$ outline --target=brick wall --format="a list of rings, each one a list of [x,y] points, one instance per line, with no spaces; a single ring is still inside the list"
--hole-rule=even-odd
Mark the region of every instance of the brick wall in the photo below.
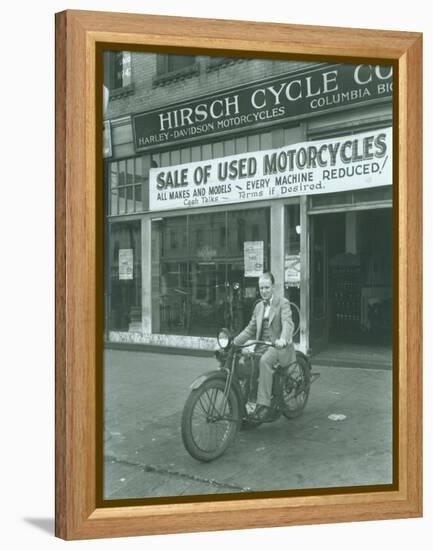
[[[218,66],[209,71],[207,69],[207,57],[198,57],[201,69],[199,74],[194,74],[158,85],[154,84],[153,80],[156,75],[157,59],[157,54],[137,52],[132,53],[132,70],[133,90],[131,94],[111,99],[107,108],[106,118],[113,119],[130,114],[149,110],[191,98],[191,99],[265,78],[299,69],[310,64],[305,62],[294,62],[248,59],[236,60],[229,64]]]

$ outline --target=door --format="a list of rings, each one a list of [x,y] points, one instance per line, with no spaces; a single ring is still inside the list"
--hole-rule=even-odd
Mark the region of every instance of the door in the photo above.
[[[315,215],[310,217],[310,284],[309,288],[310,296],[310,346],[314,354],[327,347],[329,331],[328,300],[328,229],[326,221],[326,216]]]

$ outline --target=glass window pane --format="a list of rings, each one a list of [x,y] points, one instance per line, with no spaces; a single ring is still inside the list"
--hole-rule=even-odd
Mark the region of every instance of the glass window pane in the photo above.
[[[140,213],[143,209],[142,198],[142,186],[141,184],[135,186],[135,211]]]
[[[228,213],[228,221],[227,280],[232,290],[230,310],[233,328],[236,332],[242,329],[250,319],[255,302],[259,299],[258,286],[258,273],[268,271],[270,267],[270,213],[268,208],[258,208],[239,211],[232,211]],[[254,266],[246,261],[245,254],[245,242],[254,250]]]
[[[219,213],[193,215],[189,217],[190,266],[189,277],[191,296],[191,313],[190,334],[200,336],[215,336],[218,325],[218,317],[220,302],[218,298],[223,291],[226,280],[226,248],[225,244],[226,222],[226,212],[217,212]]]
[[[118,185],[123,187],[126,183],[126,161],[123,160],[118,162]]]
[[[248,151],[251,152],[260,150],[260,135],[258,134],[256,135],[252,135],[247,137],[247,141]]]
[[[111,212],[110,210],[111,215],[115,215],[118,214],[119,210],[119,205],[118,190],[117,188],[111,190]]]
[[[161,166],[164,167],[170,166],[170,152],[165,152],[161,153]]]
[[[247,152],[248,149],[247,144],[247,137],[240,137],[235,139],[235,150],[236,154],[241,154]]]
[[[143,168],[143,163],[142,158],[136,158],[135,161],[135,183],[140,183],[144,181],[143,171],[142,166]]]
[[[123,52],[123,56],[122,63],[123,61],[122,72],[122,86],[127,86],[131,85],[132,80],[131,57],[131,52]]]
[[[180,152],[181,156],[181,163],[187,163],[191,161],[191,150],[188,148],[184,148],[183,150],[182,148]]]
[[[181,163],[180,158],[180,151],[176,149],[176,150],[171,151],[170,160],[170,165],[177,165]]]
[[[118,186],[118,164],[117,162],[113,162],[111,163],[110,164],[110,188],[113,188]]]
[[[180,70],[189,67],[195,63],[195,56],[167,55],[167,68],[168,72]]]
[[[197,257],[210,258],[222,256],[225,252],[224,248],[221,250],[220,237],[221,228],[225,228],[225,212],[220,212],[213,214],[200,214],[190,216],[190,221],[189,228],[190,234],[191,254]]]
[[[233,139],[231,139],[224,142],[224,156],[228,156],[236,154],[235,153],[235,143]]]
[[[191,161],[193,162],[202,160],[201,159],[201,147],[199,146],[193,146],[191,149]]]
[[[114,64],[113,85],[114,89],[123,87],[123,52],[114,52]]]
[[[204,160],[212,159],[212,144],[205,144],[202,146],[202,150],[201,159]]]
[[[172,334],[186,334],[194,336],[214,336],[220,326],[225,326],[239,332],[248,321],[257,295],[258,274],[254,276],[245,272],[244,245],[246,241],[257,241],[260,251],[258,260],[263,271],[269,269],[269,221],[269,209],[262,208],[235,212],[219,212],[212,214],[199,214],[164,219],[152,224],[152,266],[153,332]]]
[[[260,138],[261,144],[261,150],[273,149],[272,148],[272,136],[271,132],[267,132],[269,133],[265,133],[261,134]]]
[[[188,264],[187,259],[187,219],[185,215],[180,217],[168,218],[152,223],[152,332],[168,334],[187,334],[189,329],[189,308],[190,300],[187,279]]]
[[[224,149],[223,142],[216,142],[215,144],[214,142],[212,148],[213,146],[212,157],[215,158],[219,158],[224,156]]]
[[[129,186],[127,187],[126,188],[126,205],[127,213],[131,213],[134,212],[134,203],[133,196],[134,186]]]
[[[310,206],[312,208],[324,207],[334,205],[340,205],[351,204],[353,201],[353,194],[350,190],[345,192],[330,193],[320,194],[314,195],[309,198]]]
[[[110,225],[107,263],[108,267],[107,271],[108,275],[105,285],[106,322],[109,330],[120,331],[141,330],[141,231],[140,222],[135,221],[124,223],[114,223]]]
[[[286,221],[285,234],[285,296],[291,303],[294,326],[294,342],[299,342],[300,336],[299,326],[300,320],[300,293],[301,271],[300,246],[301,229],[300,220],[300,206],[297,204],[288,206],[287,205],[285,217]]]
[[[119,187],[118,190],[119,201],[118,212],[119,214],[123,214],[126,213],[126,202],[125,198],[126,192],[124,187]]]
[[[115,216],[118,212],[118,189],[117,191],[118,183],[118,164],[119,163],[115,162],[110,163],[109,176],[110,201],[110,214]]]
[[[357,202],[370,202],[387,200],[392,201],[392,185],[388,186],[380,187],[362,190],[354,191],[354,200]]]
[[[125,183],[126,185],[130,185],[134,183],[134,159],[128,159],[126,162],[126,179]]]

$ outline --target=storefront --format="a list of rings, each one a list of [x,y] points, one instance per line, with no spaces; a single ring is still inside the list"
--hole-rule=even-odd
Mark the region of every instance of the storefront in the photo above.
[[[388,67],[315,64],[309,67],[192,99],[110,120],[112,155],[105,160],[106,202],[106,259],[105,312],[106,339],[111,342],[137,343],[193,349],[214,349],[216,330],[225,325],[238,332],[248,321],[258,296],[257,283],[260,272],[271,270],[276,278],[277,291],[290,299],[296,329],[295,344],[304,351],[318,351],[333,342],[370,342],[379,335],[381,342],[389,342],[391,330],[392,242],[392,76]]]

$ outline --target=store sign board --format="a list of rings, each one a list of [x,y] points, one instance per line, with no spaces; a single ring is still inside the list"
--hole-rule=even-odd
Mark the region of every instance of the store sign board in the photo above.
[[[154,168],[149,170],[149,210],[156,211],[189,208],[283,198],[298,196],[365,189],[392,184],[392,128],[387,128],[343,137],[317,141],[302,142],[277,149],[241,154],[162,168]]]
[[[210,95],[154,110],[133,115],[132,120],[135,147],[138,152],[157,147],[215,135],[233,130],[237,131],[259,124],[273,123],[277,121],[298,119],[375,100],[390,99],[392,95],[392,67],[376,66],[365,64],[356,65],[346,64],[321,64],[316,67],[305,69],[247,85],[240,86]]]
[[[244,267],[245,277],[260,277],[263,272],[264,266],[264,245],[263,241],[244,241]]]
[[[133,249],[119,249],[119,280],[133,280]]]

